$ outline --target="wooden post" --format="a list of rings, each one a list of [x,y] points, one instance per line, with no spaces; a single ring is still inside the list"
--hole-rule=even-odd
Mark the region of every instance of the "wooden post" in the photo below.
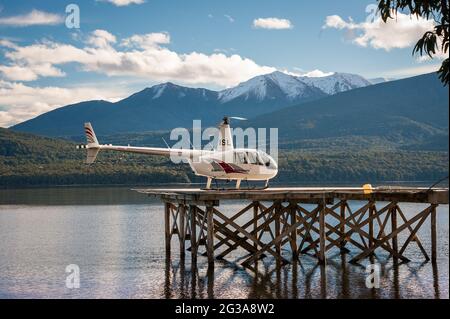
[[[437,228],[436,209],[436,205],[433,204],[431,210],[431,242],[432,258],[432,263],[436,263],[437,259]]]
[[[340,206],[340,228],[339,230],[341,234],[345,234],[345,218],[346,202],[343,200],[342,199]],[[346,241],[344,237],[343,238],[340,244],[340,248],[344,248],[346,244]]]
[[[326,204],[324,200],[323,204],[318,204],[321,205],[319,213],[319,235],[320,239],[319,256],[319,260],[320,264],[326,264],[326,258],[325,254],[326,250],[326,224],[325,226]]]
[[[374,221],[373,217],[375,213],[375,207],[373,202],[369,209],[369,247],[373,247],[374,243]]]
[[[207,220],[207,250],[208,264],[210,265],[214,264],[214,232],[213,211],[213,207],[211,206],[207,206],[206,208]]]
[[[196,216],[196,208],[194,205],[190,205],[189,208],[190,221],[191,231],[190,237],[191,245],[191,254],[193,262],[194,263],[195,263],[197,256],[198,245],[197,238],[196,229],[197,225]]]
[[[280,235],[281,231],[281,226],[280,221],[281,215],[277,216],[279,213],[281,209],[281,203],[279,202],[278,201],[275,205],[275,210],[274,212],[276,217],[275,220],[275,237],[277,237]],[[276,245],[276,253],[279,255],[281,255],[281,241],[279,241]]]
[[[291,246],[293,257],[296,258],[298,257],[297,240],[297,228],[296,228],[292,231],[291,236],[291,242],[292,242]],[[296,212],[297,214],[296,206],[294,203],[290,203],[291,206],[290,209],[291,225],[294,225],[296,222]]]
[[[398,253],[398,239],[396,231],[397,231],[397,207],[395,204],[395,206],[391,208],[391,232],[396,234],[392,237],[392,248],[394,252]],[[394,256],[394,261],[396,261],[398,260],[397,256]]]
[[[166,202],[165,205],[165,240],[166,254],[170,254],[171,246],[171,236],[170,213],[170,203]]]
[[[186,231],[185,224],[185,217],[186,211],[185,206],[184,204],[180,204],[179,206],[180,226],[179,224],[180,231],[179,229],[180,239],[180,257],[183,258],[185,257],[185,235]]]
[[[253,211],[253,227],[254,235],[257,239],[258,237],[258,232],[257,234],[258,224],[258,214],[259,202],[254,202]],[[255,250],[257,250],[258,246],[256,242],[255,241],[254,246]]]

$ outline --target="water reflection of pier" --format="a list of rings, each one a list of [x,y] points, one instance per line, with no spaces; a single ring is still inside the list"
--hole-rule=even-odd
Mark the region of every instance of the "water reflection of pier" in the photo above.
[[[401,298],[409,293],[409,288],[404,286],[400,283],[415,281],[415,289],[427,289],[418,274],[424,268],[427,263],[416,264],[412,266],[391,262],[381,263],[381,270],[383,285],[383,289],[368,289],[365,285],[365,269],[360,265],[353,265],[348,263],[346,254],[337,254],[328,259],[327,266],[319,263],[303,263],[297,260],[288,265],[283,266],[277,265],[273,267],[261,265],[256,273],[241,267],[236,267],[236,264],[222,261],[218,262],[219,266],[209,267],[207,261],[191,264],[190,259],[166,257],[165,282],[162,298],[195,298],[199,299],[226,298],[248,298],[252,299],[269,298],[292,298],[296,299],[325,298]],[[433,289],[435,298],[441,298],[438,280],[439,276],[436,264],[432,264]],[[231,289],[237,282],[245,282],[248,287],[239,287],[239,289]],[[230,290],[230,294],[225,293]]]

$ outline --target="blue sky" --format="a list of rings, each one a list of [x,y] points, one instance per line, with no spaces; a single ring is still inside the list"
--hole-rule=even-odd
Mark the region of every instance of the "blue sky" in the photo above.
[[[295,74],[304,74],[311,71],[356,73],[368,78],[381,77],[400,78],[433,71],[438,67],[440,60],[423,61],[411,55],[413,43],[419,33],[429,27],[432,22],[412,20],[406,15],[398,21],[404,26],[399,33],[394,21],[387,27],[377,25],[376,19],[365,23],[368,15],[366,8],[375,2],[357,0],[335,1],[262,0],[230,1],[194,0],[190,1],[172,0],[135,0],[125,6],[127,0],[86,0],[72,1],[50,0],[30,0],[24,1],[0,0],[0,99],[0,126],[7,126],[70,102],[93,98],[116,100],[145,87],[168,80],[183,85],[216,89],[232,86],[253,76],[277,69]],[[80,29],[70,29],[65,26],[66,6],[71,3],[78,5],[80,12]],[[394,38],[385,35],[394,34]],[[256,23],[258,18],[262,24]]]

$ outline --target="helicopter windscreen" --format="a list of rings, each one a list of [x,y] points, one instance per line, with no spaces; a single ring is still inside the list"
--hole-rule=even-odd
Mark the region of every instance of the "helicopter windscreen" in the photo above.
[[[265,166],[269,167],[273,167],[274,166],[270,158],[266,153],[262,151],[258,151],[258,156],[259,158]]]

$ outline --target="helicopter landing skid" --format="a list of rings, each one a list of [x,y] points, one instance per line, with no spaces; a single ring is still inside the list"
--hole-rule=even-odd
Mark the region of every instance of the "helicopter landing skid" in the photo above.
[[[208,187],[204,187],[200,188],[201,190],[212,191],[231,191],[252,190],[264,190],[270,187],[269,186],[268,180],[262,187],[255,186],[257,185],[250,186],[250,185],[247,180],[245,180],[246,184],[247,185],[243,187],[239,184],[239,188],[228,186],[228,185],[232,181],[228,180],[226,181],[226,185],[224,186],[220,186],[216,179],[214,179],[213,178],[215,186],[211,185],[208,189]]]

